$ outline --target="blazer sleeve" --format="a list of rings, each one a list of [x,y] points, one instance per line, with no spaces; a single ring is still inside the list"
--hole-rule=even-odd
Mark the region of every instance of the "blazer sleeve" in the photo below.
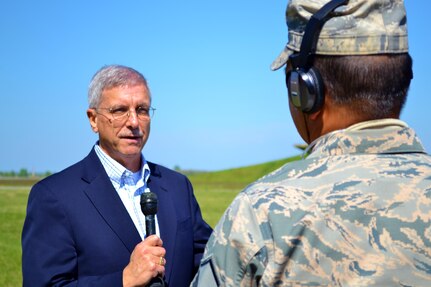
[[[122,272],[119,272],[97,276],[80,277],[78,282],[77,251],[74,240],[73,229],[64,210],[61,200],[55,196],[52,190],[40,182],[33,187],[30,193],[27,208],[27,213],[23,228],[22,237],[22,261],[23,287],[52,286],[122,286]]]

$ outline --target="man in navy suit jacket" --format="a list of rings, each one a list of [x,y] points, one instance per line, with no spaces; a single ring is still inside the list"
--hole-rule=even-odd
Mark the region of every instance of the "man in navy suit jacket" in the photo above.
[[[122,66],[107,66],[98,71],[90,83],[88,116],[93,131],[99,134],[99,140],[87,157],[72,166],[37,183],[30,192],[22,237],[22,248],[23,286],[147,286],[154,277],[163,277],[167,286],[188,286],[197,270],[206,243],[211,232],[210,228],[203,219],[190,182],[184,175],[145,160],[141,152],[149,136],[151,112],[151,97],[145,78],[136,70]],[[139,206],[140,194],[149,190],[157,194],[158,200],[157,225],[158,235],[145,237],[144,219]],[[128,191],[132,190],[131,197],[126,196]]]

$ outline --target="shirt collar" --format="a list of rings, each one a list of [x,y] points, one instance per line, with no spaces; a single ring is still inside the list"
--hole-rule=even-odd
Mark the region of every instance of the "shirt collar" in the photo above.
[[[105,152],[101,149],[98,141],[94,147],[96,153],[105,169],[106,172],[111,181],[116,183],[121,187],[124,183],[124,178],[128,176],[132,176],[134,172],[132,172],[123,166],[111,157]],[[150,169],[148,164],[143,155],[141,153],[141,166],[140,171],[141,178],[137,180],[143,179],[145,187],[150,175]]]

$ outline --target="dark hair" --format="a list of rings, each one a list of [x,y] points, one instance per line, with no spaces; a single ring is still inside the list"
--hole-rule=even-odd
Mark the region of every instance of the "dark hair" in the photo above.
[[[357,115],[365,119],[376,119],[392,117],[398,117],[406,101],[408,91],[413,74],[412,69],[412,59],[408,53],[400,54],[361,55],[349,56],[328,56],[316,55],[313,66],[317,68],[323,79],[325,87],[325,92],[329,91],[333,103],[337,105],[348,106],[351,111]]]

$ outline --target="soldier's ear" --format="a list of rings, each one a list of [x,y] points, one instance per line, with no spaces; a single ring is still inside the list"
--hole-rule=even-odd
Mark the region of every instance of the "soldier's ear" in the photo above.
[[[333,112],[335,107],[333,106],[333,102],[331,96],[331,94],[329,90],[325,88],[324,91],[324,100],[322,104],[320,109],[314,112],[309,114],[308,116],[310,120],[315,121],[324,116],[326,114],[327,116],[329,112]]]
[[[317,120],[322,113],[322,109],[319,109],[319,110],[315,112],[308,115],[309,119],[314,121]]]

